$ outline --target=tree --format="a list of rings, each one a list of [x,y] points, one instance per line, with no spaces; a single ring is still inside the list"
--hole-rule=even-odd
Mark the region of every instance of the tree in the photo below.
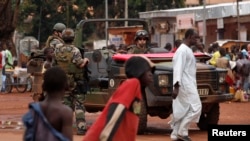
[[[21,8],[20,24],[19,31],[26,33],[23,35],[35,36],[41,42],[45,42],[47,38],[52,32],[52,28],[55,23],[60,22],[65,23],[68,27],[75,28],[78,22],[79,22],[83,19],[96,18],[105,18],[105,0],[23,0]],[[156,6],[160,7],[162,9],[169,9],[175,7],[183,7],[185,0],[128,0],[128,12],[129,18],[139,18],[139,12],[144,12],[148,10],[154,10]],[[125,6],[125,0],[108,0],[108,12],[109,18],[124,18]]]
[[[52,27],[53,27],[55,23],[59,22],[63,23],[68,26],[66,27],[74,28],[79,21],[86,15],[84,10],[87,9],[87,5],[85,1],[79,0],[28,0],[24,0],[21,7],[22,10],[21,15],[19,20],[20,22],[19,32],[24,32],[25,37],[26,36],[33,36],[37,38],[41,43],[44,43],[49,35],[50,34],[52,33]]]
[[[7,48],[10,50],[14,57],[15,55],[16,57],[16,52],[14,43],[12,39],[13,35],[17,25],[18,18],[19,12],[20,0],[1,0],[0,3],[0,49],[1,51]]]
[[[37,38],[41,43],[45,42],[47,38],[52,32],[52,28],[55,23],[60,22],[67,24],[68,27],[75,28],[76,25],[80,20],[90,18],[105,18],[105,12],[103,12],[105,8],[105,1],[103,0],[41,0],[23,0],[20,5],[20,0],[1,0],[0,3],[0,51],[6,48],[10,48],[11,52],[16,56],[15,46],[12,39],[14,33],[17,27],[18,32],[24,33],[24,36],[33,36]],[[142,12],[151,10],[155,10],[156,6],[159,9],[166,9],[184,7],[185,0],[128,0],[128,12],[129,18],[139,18],[139,12]],[[108,12],[109,18],[124,18],[124,0],[108,0]]]

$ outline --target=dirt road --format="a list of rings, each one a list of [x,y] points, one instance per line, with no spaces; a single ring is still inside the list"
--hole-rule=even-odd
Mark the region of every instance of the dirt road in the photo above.
[[[27,111],[27,106],[29,102],[32,102],[32,98],[30,96],[31,93],[21,93],[23,94],[14,93],[8,94],[0,93],[0,141],[22,141],[23,127],[21,122],[21,118],[23,114]],[[219,124],[246,124],[250,125],[250,102],[241,103],[235,102],[230,102],[220,104],[221,109],[220,113],[220,117]],[[147,134],[143,135],[137,135],[137,141],[170,141],[169,137],[171,130],[168,124],[169,119],[161,119],[157,117],[148,117],[148,130]],[[195,124],[191,126],[190,133],[191,138],[195,141],[207,141],[207,131],[201,131],[197,128]],[[86,117],[88,124],[92,123],[100,113],[93,114],[89,113],[86,113]],[[81,141],[85,136],[80,136],[74,135],[74,141]]]

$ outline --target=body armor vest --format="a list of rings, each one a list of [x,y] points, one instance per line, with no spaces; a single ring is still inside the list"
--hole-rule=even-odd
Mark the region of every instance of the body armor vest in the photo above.
[[[76,86],[76,84],[75,82],[79,80],[83,80],[83,70],[80,68],[79,68],[72,62],[74,55],[73,51],[74,47],[73,45],[65,45],[56,50],[55,57],[56,61],[56,65],[60,67],[67,73],[69,87],[72,91]]]

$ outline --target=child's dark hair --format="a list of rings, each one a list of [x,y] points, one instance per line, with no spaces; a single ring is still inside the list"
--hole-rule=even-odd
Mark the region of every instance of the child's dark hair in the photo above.
[[[125,72],[127,77],[130,78],[140,78],[143,74],[144,73],[149,70],[152,70],[153,71],[148,61],[142,57],[138,56],[134,56],[127,60],[127,61],[125,65]]]
[[[18,66],[18,62],[19,61],[15,60],[13,62],[13,67],[14,67]]]
[[[59,91],[63,90],[67,88],[67,78],[66,74],[64,70],[57,66],[50,68],[45,71],[43,78],[43,82],[42,86],[43,90],[44,91],[48,93],[56,92]]]

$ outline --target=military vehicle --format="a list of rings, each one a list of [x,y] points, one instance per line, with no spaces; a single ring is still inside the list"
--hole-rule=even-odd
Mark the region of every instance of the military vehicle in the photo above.
[[[147,22],[142,19],[91,19],[82,21],[77,25],[76,34],[76,41],[75,39],[76,46],[80,48],[85,47],[86,51],[84,54],[90,61],[88,65],[90,72],[89,74],[88,89],[84,103],[87,111],[91,113],[101,111],[113,93],[126,78],[124,70],[124,65],[127,59],[133,55],[129,54],[112,54],[110,50],[105,49],[104,47],[110,45],[110,42],[115,41],[116,44],[127,43],[126,41],[133,41],[135,30],[122,30],[120,29],[137,28],[141,28],[148,31]],[[173,72],[172,61],[173,53],[160,53],[156,51],[158,53],[147,54],[143,54],[156,64],[156,69],[154,73],[154,83],[148,87],[142,92],[143,98],[142,107],[142,111],[140,115],[140,120],[138,134],[143,134],[147,128],[147,116],[157,116],[162,119],[168,118],[172,112],[172,97],[171,97],[173,85]],[[220,111],[219,103],[233,100],[233,94],[229,94],[229,87],[225,80],[227,74],[227,70],[214,67],[203,62],[211,58],[201,53],[196,53],[195,55],[197,59],[197,85],[202,103],[202,113],[198,126],[202,130],[206,129],[208,124],[217,124],[219,119]],[[110,28],[115,29],[118,31],[110,33],[108,32]],[[104,25],[108,25],[107,29]],[[152,48],[152,52],[154,52],[154,48]],[[104,42],[97,42],[101,40]]]

